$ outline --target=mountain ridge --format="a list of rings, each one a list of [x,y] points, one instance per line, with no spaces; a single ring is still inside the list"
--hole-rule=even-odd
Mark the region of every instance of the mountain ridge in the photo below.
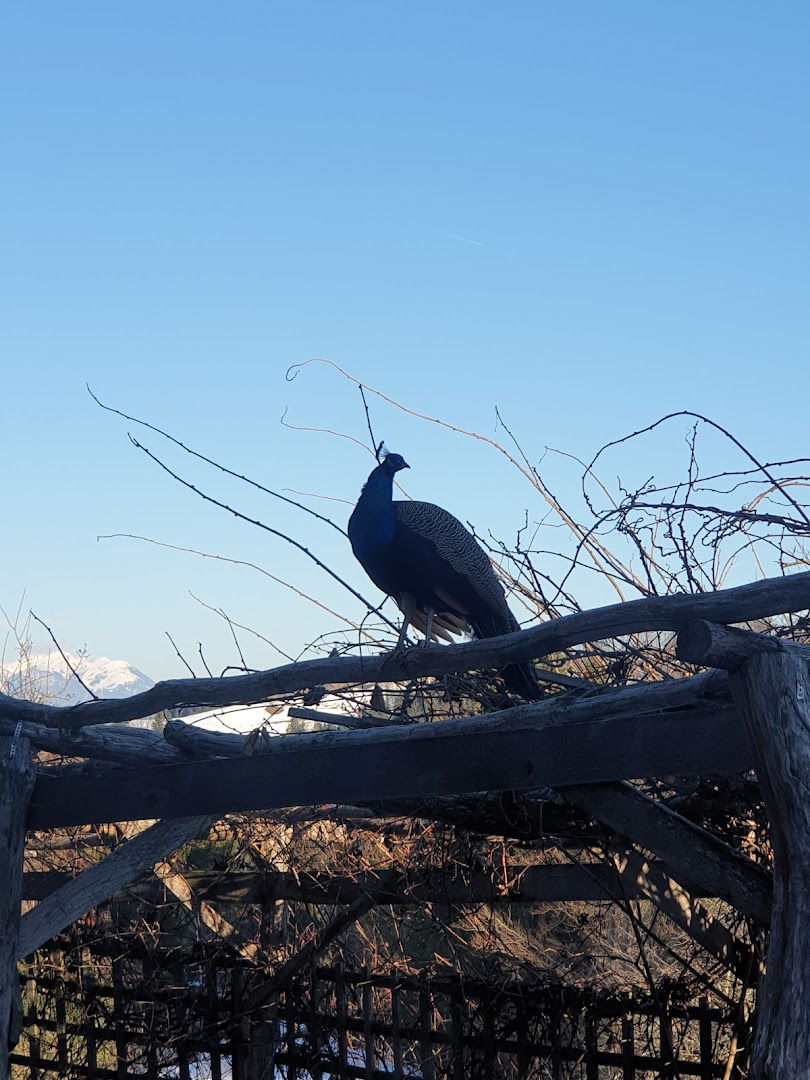
[[[2,674],[11,695],[32,698],[52,704],[74,704],[92,699],[92,694],[102,698],[123,698],[150,689],[155,683],[150,677],[127,661],[104,656],[92,658],[84,654],[65,653],[66,660],[57,652],[27,654],[11,663],[3,665]],[[72,670],[71,666],[78,673],[81,683]],[[82,681],[91,693],[81,686]]]

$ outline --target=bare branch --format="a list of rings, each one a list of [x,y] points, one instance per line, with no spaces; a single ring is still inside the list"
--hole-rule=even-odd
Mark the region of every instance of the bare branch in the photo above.
[[[182,478],[172,470],[147,448],[130,435],[130,440],[134,446],[142,451],[161,468],[179,483],[199,496],[205,501],[227,511],[237,518],[255,526],[286,541],[304,554],[355,597],[370,611],[379,611],[371,603],[305,546],[288,535],[267,525],[259,520],[251,518],[232,507],[204,493],[194,485]],[[380,616],[394,631],[398,628],[380,612]]]
[[[192,705],[211,707],[233,704],[255,704],[279,694],[287,694],[329,684],[358,685],[410,679],[418,676],[439,675],[485,667],[501,667],[513,661],[529,660],[579,644],[657,630],[678,631],[685,623],[699,619],[720,623],[738,623],[793,611],[810,610],[810,571],[786,577],[774,578],[714,593],[647,598],[579,613],[503,636],[434,648],[413,648],[397,654],[319,658],[233,678],[166,681],[130,698],[86,702],[64,707],[37,705],[0,694],[0,718],[19,719],[72,729],[88,724],[119,722],[151,715],[164,709]]]
[[[189,664],[185,659],[168,630],[164,632],[172,645],[178,657],[189,672],[192,678],[196,679],[196,674]]]
[[[330,519],[320,514],[308,507],[279,493],[244,475],[232,470],[218,462],[191,448],[175,437],[158,427],[148,422],[125,413],[113,407],[105,405],[95,394],[87,383],[86,389],[95,402],[103,409],[141,426],[160,435],[190,455],[212,466],[222,472],[244,482],[258,490],[297,508],[330,526],[345,536],[345,530]]]
[[[84,683],[76,669],[62,649],[51,629],[31,610],[30,613],[32,618],[46,630],[63,660],[73,675],[82,687],[90,696],[93,700],[99,700],[98,696]]]

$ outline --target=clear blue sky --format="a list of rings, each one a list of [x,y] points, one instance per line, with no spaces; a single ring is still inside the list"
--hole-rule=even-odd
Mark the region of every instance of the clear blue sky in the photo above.
[[[306,3],[76,3],[7,6],[0,38],[2,310],[1,439],[5,503],[0,603],[14,608],[22,592],[68,647],[128,659],[155,677],[183,674],[163,633],[168,628],[189,655],[201,640],[216,667],[234,659],[224,627],[188,595],[189,590],[295,653],[332,622],[255,574],[124,541],[95,541],[98,534],[130,532],[254,561],[348,611],[351,605],[300,556],[179,489],[126,440],[127,425],[100,411],[85,393],[85,381],[102,397],[269,484],[354,499],[369,467],[369,458],[347,441],[283,429],[279,417],[365,436],[356,391],[328,370],[310,368],[289,385],[287,365],[323,355],[417,409],[493,435],[495,403],[536,460],[547,443],[587,458],[602,443],[675,408],[698,408],[728,425],[764,457],[807,454],[809,7],[800,3]],[[376,405],[377,432],[410,460],[409,492],[444,504],[464,519],[511,535],[524,511],[543,512],[495,454]],[[338,537],[173,456],[171,460],[208,489],[298,536],[376,599]],[[652,471],[670,464],[661,444],[647,461],[625,463]],[[258,666],[278,662],[278,655],[258,645],[247,657]],[[550,482],[565,494],[567,479],[549,462]]]

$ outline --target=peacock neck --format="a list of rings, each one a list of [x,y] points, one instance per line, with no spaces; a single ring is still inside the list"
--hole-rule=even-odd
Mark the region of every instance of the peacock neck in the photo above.
[[[356,524],[361,525],[367,541],[377,544],[386,544],[393,536],[395,525],[395,516],[392,496],[393,492],[393,477],[380,465],[370,475],[364,486],[353,517]]]
[[[377,466],[369,476],[362,490],[361,499],[378,500],[383,503],[392,501],[393,475],[382,466]]]

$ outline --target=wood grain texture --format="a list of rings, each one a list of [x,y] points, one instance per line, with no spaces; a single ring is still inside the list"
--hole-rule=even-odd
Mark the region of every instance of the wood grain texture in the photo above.
[[[543,723],[549,721],[573,723],[614,717],[647,716],[662,714],[669,710],[685,710],[691,707],[707,708],[731,704],[731,692],[724,672],[709,672],[688,678],[641,684],[619,689],[607,688],[582,695],[572,694],[559,695],[475,718],[446,721],[442,725],[485,724],[511,725]],[[278,738],[270,737],[249,744],[248,736],[200,729],[194,726],[193,717],[188,720],[170,719],[163,730],[164,739],[183,753],[184,758],[242,755],[250,745],[250,753],[265,754],[278,752],[283,744]],[[324,739],[334,739],[337,733],[329,731],[295,735],[299,746],[321,746]],[[414,725],[395,724],[382,726],[413,729]]]
[[[144,728],[113,724],[62,731],[37,723],[22,721],[21,735],[28,739],[32,747],[70,757],[81,757],[118,762],[168,762],[184,760],[184,755],[165,740],[160,732]],[[0,734],[12,734],[17,722],[0,718]]]
[[[652,716],[624,715],[613,702],[614,715],[596,719],[579,719],[575,703],[535,718],[529,706],[493,716],[356,732],[330,732],[273,739],[272,751],[247,757],[204,760],[179,765],[147,766],[107,770],[90,781],[79,777],[39,776],[32,799],[28,827],[38,829],[66,825],[232,812],[333,803],[353,804],[389,798],[443,796],[482,791],[525,790],[669,774],[738,773],[750,765],[749,754],[732,707],[668,711]]]
[[[2,885],[2,898],[0,902],[0,915],[2,930],[0,934],[0,1076],[4,1080],[9,1074],[8,1052],[18,1039],[22,1008],[17,967],[17,947],[19,927],[24,833],[29,800],[34,784],[28,741],[22,738],[2,737],[0,741],[0,881]]]
[[[740,628],[721,625],[704,620],[694,620],[678,632],[676,654],[679,659],[709,667],[735,671],[750,658],[764,652],[790,651],[806,661],[810,660],[810,648],[781,640],[775,637]]]
[[[790,649],[753,655],[731,678],[734,694],[748,734],[769,817],[774,861],[773,909],[765,975],[758,996],[758,1016],[748,1076],[753,1080],[804,1080],[810,1078],[810,860],[810,676],[806,661]]]

